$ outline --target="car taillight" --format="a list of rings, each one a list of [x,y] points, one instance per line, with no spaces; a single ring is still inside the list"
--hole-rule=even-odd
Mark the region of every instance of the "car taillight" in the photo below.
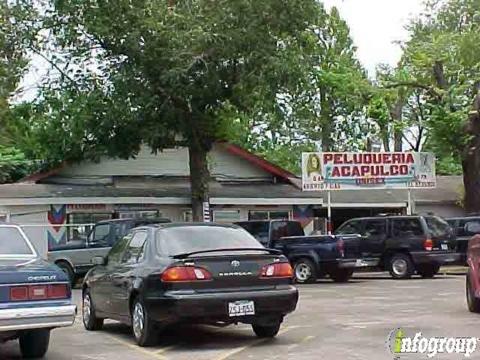
[[[66,284],[56,284],[52,285],[39,285],[19,286],[15,286],[10,288],[10,301],[32,301],[54,299],[65,299],[70,297],[69,288]]]
[[[65,284],[59,284],[57,285],[49,285],[48,288],[47,297],[50,299],[59,299],[68,298],[69,296],[69,289],[67,285]]]
[[[47,286],[43,285],[39,286],[29,286],[29,299],[32,300],[42,300],[47,299]]]
[[[424,242],[424,249],[427,251],[432,251],[433,249],[433,241],[430,239],[426,239]]]
[[[15,287],[11,287],[10,290],[10,301],[27,301],[29,298],[29,291],[27,286],[19,286]]]
[[[290,264],[286,262],[281,262],[283,263],[276,263],[263,266],[260,272],[260,277],[263,278],[292,278],[293,276],[293,270]]]
[[[343,257],[345,256],[345,244],[343,239],[338,239],[336,244],[337,250],[342,258]]]
[[[165,270],[161,275],[161,280],[164,282],[184,282],[203,281],[207,281],[212,279],[212,275],[206,269],[198,267],[190,266],[178,266],[174,267],[171,267]]]

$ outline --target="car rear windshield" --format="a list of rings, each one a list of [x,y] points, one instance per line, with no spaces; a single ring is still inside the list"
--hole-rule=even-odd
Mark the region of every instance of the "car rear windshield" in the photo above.
[[[0,227],[0,257],[5,256],[11,256],[15,255],[24,256],[31,256],[35,255],[27,242],[19,230],[15,227]]]
[[[187,253],[220,249],[253,248],[264,248],[256,239],[243,229],[236,228],[200,226],[182,226],[162,229],[157,233],[157,241],[159,252],[163,255],[172,256]]]
[[[436,237],[443,237],[448,235],[449,234],[450,226],[446,221],[438,217],[425,217],[425,220],[427,224],[427,226],[431,236]]]

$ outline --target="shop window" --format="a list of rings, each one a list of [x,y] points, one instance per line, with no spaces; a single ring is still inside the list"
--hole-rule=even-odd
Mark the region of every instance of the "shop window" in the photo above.
[[[122,211],[118,213],[120,219],[153,219],[157,218],[162,217],[162,214],[157,210],[141,210],[139,211]]]
[[[185,210],[183,213],[183,221],[186,222],[192,222],[193,220],[193,215],[191,210]]]
[[[290,215],[289,211],[259,211],[255,210],[253,211],[249,211],[249,214],[248,219],[251,220],[289,220],[290,216]]]
[[[86,242],[87,236],[91,231],[94,224],[100,221],[104,220],[108,220],[112,218],[112,213],[72,213],[68,214],[67,221],[67,241]]]
[[[240,211],[238,210],[214,210],[213,213],[213,221],[219,223],[232,223],[241,220],[240,215]]]

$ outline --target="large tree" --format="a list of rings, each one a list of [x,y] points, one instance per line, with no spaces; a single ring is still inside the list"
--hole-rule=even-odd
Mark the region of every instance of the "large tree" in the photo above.
[[[480,129],[480,43],[477,38],[480,31],[480,2],[473,0],[428,1],[426,14],[428,15],[414,21],[410,27],[412,38],[405,46],[404,64],[409,67],[411,76],[409,80],[397,83],[398,86],[407,86],[420,91],[428,117],[429,145],[436,150],[441,157],[461,160],[464,178],[465,192],[465,207],[467,211],[480,211]]]
[[[266,116],[274,111],[280,96],[295,96],[307,82],[306,76],[316,44],[318,24],[323,14],[321,4],[314,0],[84,0],[54,0],[42,2],[40,16],[30,22],[28,49],[49,61],[54,71],[43,85],[39,99],[27,112],[22,126],[42,153],[53,157],[52,161],[67,160],[97,159],[103,155],[127,158],[136,154],[142,144],[148,144],[155,152],[176,145],[183,145],[189,148],[193,212],[195,221],[202,217],[202,202],[207,201],[209,175],[207,154],[215,140],[227,136],[233,127],[232,113],[247,114],[256,109]],[[26,6],[35,7],[39,2],[25,1]],[[48,151],[37,144],[48,143]]]

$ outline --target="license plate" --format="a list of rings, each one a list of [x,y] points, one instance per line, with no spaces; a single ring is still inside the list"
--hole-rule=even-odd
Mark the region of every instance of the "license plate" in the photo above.
[[[229,316],[232,317],[244,316],[251,315],[255,315],[255,311],[254,302],[252,301],[238,301],[234,302],[231,302],[227,305],[229,305]]]
[[[441,244],[441,249],[444,250],[448,250],[448,244]]]

